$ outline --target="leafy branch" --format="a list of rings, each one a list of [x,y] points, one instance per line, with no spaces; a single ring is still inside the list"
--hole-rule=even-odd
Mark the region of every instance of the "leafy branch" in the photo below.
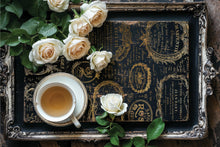
[[[65,39],[68,33],[68,27],[69,23],[68,23],[71,18],[70,14],[66,12],[61,13],[51,12],[47,12],[49,11],[48,7],[47,2],[40,0],[2,0],[0,3],[0,20],[1,18],[0,28],[1,32],[0,33],[1,37],[0,42],[0,47],[6,45],[10,46],[10,56],[19,56],[21,60],[22,65],[31,70],[35,72],[37,71],[37,67],[33,63],[29,61],[29,53],[32,48],[32,44],[41,39],[49,37],[56,38],[60,40]]]
[[[99,116],[96,116],[96,121],[100,126],[95,129],[98,130],[99,133],[104,134],[108,134],[110,137],[110,143],[109,141],[106,145],[105,143],[105,147],[113,147],[117,146],[128,147],[132,147],[133,144],[136,147],[144,147],[146,143],[145,144],[145,139],[141,137],[136,137],[129,139],[131,140],[126,140],[121,143],[120,142],[120,138],[124,137],[125,135],[125,131],[123,127],[117,123],[114,122],[115,118],[115,116],[106,112]],[[162,118],[156,118],[158,119],[154,119],[148,126],[146,131],[147,135],[147,144],[151,143],[149,142],[151,141],[158,138],[162,133],[163,132],[165,127],[165,123],[163,122]]]

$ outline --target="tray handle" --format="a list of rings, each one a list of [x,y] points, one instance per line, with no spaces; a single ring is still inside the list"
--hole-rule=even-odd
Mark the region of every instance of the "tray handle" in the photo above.
[[[211,80],[218,74],[219,74],[213,66],[213,63],[211,61],[211,57],[214,50],[212,47],[208,47],[206,50],[206,55],[208,60],[207,61],[204,66],[204,70],[203,75],[204,73],[204,79],[207,86],[206,89],[206,95],[209,96],[213,94],[213,90],[211,84]]]

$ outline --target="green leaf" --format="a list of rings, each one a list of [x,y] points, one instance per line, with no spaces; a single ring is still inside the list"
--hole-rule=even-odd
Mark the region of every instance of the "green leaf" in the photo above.
[[[133,141],[131,138],[130,140],[126,140],[122,143],[122,147],[132,147]]]
[[[36,72],[37,71],[37,67],[31,62],[30,63],[29,56],[29,52],[31,51],[27,50],[23,50],[22,54],[20,55],[21,63],[22,65],[28,69],[33,70],[31,71]]]
[[[151,122],[147,128],[147,139],[148,145],[150,141],[158,138],[162,133],[165,127],[165,123],[163,122],[162,118],[159,118],[155,119]]]
[[[18,46],[16,45],[20,44],[20,41],[19,41],[17,36],[13,36],[12,33],[7,40],[6,43],[6,44],[10,46]]]
[[[109,121],[105,120],[100,116],[96,116],[96,121],[99,125],[104,126],[105,126],[109,125]]]
[[[106,143],[104,147],[114,147],[114,145],[113,145],[109,142],[107,143]]]
[[[6,11],[13,13],[18,16],[19,19],[21,17],[23,13],[23,9],[21,5],[19,4],[21,3],[15,2],[14,2],[8,6],[5,7]]]
[[[20,55],[23,51],[23,45],[19,44],[19,45],[14,47],[10,47],[10,55],[12,56],[16,56]]]
[[[50,24],[46,24],[41,27],[39,31],[39,34],[41,34],[46,37],[50,36],[56,33],[57,32],[57,28],[55,24],[51,23]]]
[[[11,31],[11,35],[16,36],[17,37],[19,42],[22,43],[29,43],[31,40],[30,36],[28,35],[26,31],[22,29],[17,28],[12,30]]]
[[[80,0],[71,0],[71,2],[73,2],[74,4],[78,4],[82,1]]]
[[[109,115],[107,114],[109,113],[105,112],[99,117],[103,119],[107,117]]]
[[[110,139],[111,144],[116,145],[114,146],[119,146],[119,140],[118,136],[111,136]]]
[[[111,136],[115,136],[124,137],[125,135],[124,131],[121,131],[118,127],[114,126],[109,130],[109,135]],[[123,130],[124,130],[124,129],[123,128]]]
[[[60,27],[62,27],[61,31],[64,33],[68,33],[68,27],[70,23],[69,21],[71,20],[71,16],[67,13],[66,12],[64,13],[58,13],[52,12],[50,18],[51,18],[51,22],[55,24]]]
[[[6,2],[4,2],[0,1],[0,8],[5,7],[6,6]]]
[[[15,36],[24,35],[28,35],[26,30],[18,28],[15,28],[11,30],[11,33]]]
[[[47,15],[48,7],[47,2],[42,0],[19,0],[19,1],[25,10],[28,11],[28,12],[31,16],[44,18],[45,19]]]
[[[102,134],[108,133],[108,129],[105,127],[97,127],[96,129]]]
[[[5,11],[1,11],[0,14],[0,22],[1,20],[0,27],[1,31],[2,29],[6,30],[6,26],[8,25],[10,18],[10,17],[9,13]]]
[[[44,23],[41,19],[34,17],[36,18],[32,18],[22,24],[21,29],[22,29],[26,30],[29,35],[33,35],[37,33],[39,28],[43,25],[44,25]]]
[[[0,32],[0,47],[4,46],[5,45],[6,45],[7,40],[9,36],[9,33],[7,32]]]
[[[120,137],[124,137],[125,136],[125,132],[124,128],[119,125],[120,124],[114,123],[112,125],[114,128],[115,126],[118,131],[118,136]]]
[[[14,15],[11,14],[10,16],[10,20],[8,26],[7,24],[7,29],[10,31],[14,29],[15,28],[20,28],[21,24],[22,21],[18,19],[18,17]]]
[[[134,137],[133,139],[133,143],[135,147],[145,147],[145,140],[141,137]]]

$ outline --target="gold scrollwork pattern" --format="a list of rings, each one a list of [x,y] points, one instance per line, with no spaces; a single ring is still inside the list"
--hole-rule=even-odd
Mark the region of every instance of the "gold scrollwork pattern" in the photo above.
[[[34,83],[29,83],[25,85],[24,90],[24,110],[25,108],[24,115],[24,122],[33,123],[38,123],[42,122],[40,118],[33,112],[35,112],[34,110],[33,101],[32,103],[33,99],[33,95],[35,88],[37,84],[37,82],[32,82]]]
[[[119,32],[121,33],[122,37],[121,39],[122,45],[120,45],[116,51],[115,56],[116,61],[120,61],[124,60],[127,56],[129,52],[131,49],[131,45],[133,44],[132,39],[132,33],[130,29],[130,25],[126,25],[124,22],[120,27],[119,25]]]
[[[131,69],[129,73],[129,82],[133,91],[137,93],[142,93],[146,92],[150,88],[151,82],[151,74],[150,69],[146,64],[142,63],[136,63],[138,64],[134,64]]]
[[[90,83],[96,79],[99,79],[100,75],[100,73],[96,72],[95,71],[90,69],[90,62],[88,61],[79,61],[75,63],[74,63],[72,67],[72,74],[79,78],[83,83]]]
[[[153,112],[150,104],[145,100],[138,100],[134,102],[133,102],[130,107],[128,113],[128,120],[146,121],[149,122],[153,120]]]
[[[170,110],[166,110],[170,112],[170,113],[178,113],[176,112],[180,113],[178,114],[181,119],[178,119],[182,121],[188,120],[189,116],[189,110],[188,106],[189,102],[189,86],[188,81],[184,75],[179,75],[173,74],[165,77],[158,82],[157,87],[155,90],[156,91],[157,107],[155,114],[157,116],[163,117],[163,113],[167,114],[165,115],[170,115],[162,110],[162,98],[166,97],[163,95],[163,91],[166,90],[170,92],[169,102],[166,102],[169,104]],[[186,89],[185,93],[183,93],[182,88],[179,88],[175,89],[175,83],[168,84],[172,86],[172,90],[166,89],[165,82],[169,82],[167,81],[170,80],[173,82],[177,81],[178,85],[182,87],[185,87]],[[183,110],[187,111],[185,117],[186,118],[181,118],[182,116],[182,110]],[[175,115],[173,114],[171,114],[170,118],[173,120]],[[178,112],[177,109],[180,109]],[[164,100],[167,101],[169,100]],[[178,103],[176,102],[179,101]],[[176,120],[178,120],[177,118]],[[166,106],[163,106],[164,107]]]
[[[171,63],[175,64],[175,61],[179,60],[183,55],[188,54],[189,44],[189,27],[188,22],[184,21],[165,22],[159,21],[161,22],[155,21],[149,21],[145,30],[146,33],[142,33],[144,34],[139,38],[142,40],[142,44],[139,46],[145,46],[148,53],[156,63],[160,63],[159,62],[167,64],[167,63]]]

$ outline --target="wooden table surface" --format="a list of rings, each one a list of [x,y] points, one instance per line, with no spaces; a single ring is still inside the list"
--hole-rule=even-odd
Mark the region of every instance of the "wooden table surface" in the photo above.
[[[212,146],[216,147],[220,146],[220,75],[217,75],[212,81],[212,85],[214,92],[212,96],[208,97],[207,103],[208,111],[209,134],[208,137],[202,140],[191,141],[185,140],[186,141],[176,140],[160,140],[154,141],[150,144],[160,147],[164,146],[171,147],[212,147]],[[206,0],[208,11],[208,47],[214,47],[214,53],[212,58],[214,65],[215,69],[220,73],[220,0]],[[3,132],[4,127],[3,124],[4,121],[2,118],[0,127],[0,147],[3,146],[16,147],[20,146],[43,147],[66,147],[70,146],[75,147],[103,147],[106,142],[105,141],[93,142],[70,141],[37,141],[29,142],[13,141],[5,139]],[[5,101],[1,97],[0,102],[1,117],[4,118],[4,111]]]

